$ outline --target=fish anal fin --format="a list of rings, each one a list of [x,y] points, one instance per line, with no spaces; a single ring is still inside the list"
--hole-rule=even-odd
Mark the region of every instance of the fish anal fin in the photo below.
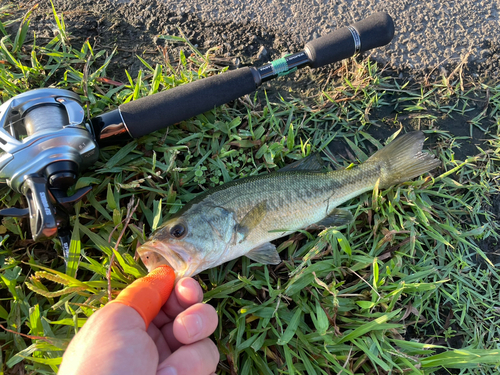
[[[243,218],[237,226],[236,231],[238,234],[238,244],[245,239],[251,231],[253,229],[263,220],[267,213],[267,200],[264,200],[253,207]]]
[[[271,264],[276,265],[282,262],[275,246],[272,243],[268,242],[256,247],[246,254],[247,257],[256,262],[264,264]]]
[[[331,211],[329,215],[320,221],[315,225],[328,227],[333,226],[339,226],[348,224],[353,221],[353,217],[352,213],[348,210],[340,208],[336,208]]]

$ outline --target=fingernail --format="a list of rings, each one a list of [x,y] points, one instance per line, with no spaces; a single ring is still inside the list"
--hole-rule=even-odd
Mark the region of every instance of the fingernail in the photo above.
[[[174,367],[168,366],[167,367],[160,369],[157,373],[157,375],[177,375],[177,371]]]
[[[180,322],[184,327],[189,337],[192,338],[197,335],[201,331],[202,327],[202,321],[201,317],[197,314],[189,314],[191,315],[182,316],[184,317],[180,318]]]

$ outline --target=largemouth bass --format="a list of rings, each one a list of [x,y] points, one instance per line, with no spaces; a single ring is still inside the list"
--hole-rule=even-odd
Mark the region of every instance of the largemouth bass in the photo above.
[[[341,204],[365,192],[371,191],[378,183],[379,188],[385,188],[409,180],[433,169],[441,163],[431,155],[422,152],[424,137],[423,132],[412,132],[399,137],[378,151],[362,164],[351,169],[331,171],[289,170],[235,180],[207,191],[188,203],[183,209],[154,232],[148,241],[136,250],[149,271],[162,264],[168,264],[175,270],[177,278],[193,275],[241,256],[246,256],[257,262],[265,264],[280,264],[280,257],[271,241],[314,224],[333,226],[348,223],[353,217],[348,210],[337,208]]]

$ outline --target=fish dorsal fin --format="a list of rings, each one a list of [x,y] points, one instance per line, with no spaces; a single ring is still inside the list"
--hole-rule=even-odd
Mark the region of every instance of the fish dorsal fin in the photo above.
[[[256,262],[264,264],[271,264],[276,265],[282,262],[275,246],[271,242],[267,242],[253,249],[246,254],[247,257]]]
[[[278,170],[278,172],[299,171],[315,171],[326,170],[328,167],[326,162],[321,158],[320,154],[316,152],[311,154],[304,158],[296,161]]]
[[[352,213],[348,210],[340,208],[336,208],[331,211],[329,215],[320,221],[315,224],[326,227],[335,226],[339,226],[343,225],[348,224],[353,221],[353,217]]]
[[[243,218],[237,226],[236,231],[238,234],[238,243],[242,242],[255,227],[263,220],[267,213],[267,200],[264,200],[253,207]]]

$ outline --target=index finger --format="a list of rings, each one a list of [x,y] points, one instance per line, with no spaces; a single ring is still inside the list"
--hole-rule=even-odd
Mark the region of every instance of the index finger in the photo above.
[[[138,279],[121,291],[117,298],[107,304],[114,304],[119,303],[133,308],[140,314],[144,321],[146,330],[153,319],[157,316],[158,312],[168,299],[174,287],[175,273],[171,267],[165,265],[157,268],[147,275]]]

